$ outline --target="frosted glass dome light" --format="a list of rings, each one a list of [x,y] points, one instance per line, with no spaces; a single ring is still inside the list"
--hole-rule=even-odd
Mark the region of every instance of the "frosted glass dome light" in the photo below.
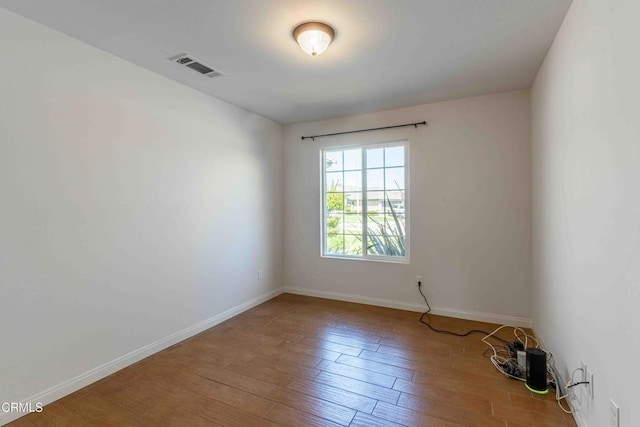
[[[317,22],[307,22],[296,27],[293,32],[293,36],[304,52],[312,56],[317,56],[324,52],[332,41],[335,35],[333,28],[325,24]]]

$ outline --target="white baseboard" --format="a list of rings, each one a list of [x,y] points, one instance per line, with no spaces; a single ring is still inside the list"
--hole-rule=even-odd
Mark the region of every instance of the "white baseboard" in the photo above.
[[[532,320],[531,328],[534,334],[538,340],[541,347],[549,351],[553,352],[547,345],[542,334],[539,331],[536,326],[534,321]],[[588,427],[588,423],[580,412],[574,412],[572,415],[578,427]],[[565,378],[563,378],[561,372],[556,372],[558,376],[558,381],[562,383],[562,384],[566,384]],[[576,408],[573,405],[571,401],[569,401],[569,405],[571,409],[575,411]]]
[[[203,321],[129,353],[41,392],[21,401],[25,403],[30,403],[35,409],[36,401],[46,405],[89,385],[139,361],[216,325],[273,298],[283,293],[283,289],[281,288],[264,294]],[[24,413],[0,413],[0,427],[28,414]]]
[[[417,312],[424,312],[426,308],[423,304],[419,305],[415,304],[409,304],[392,300],[373,298],[341,293],[320,291],[294,287],[285,287],[284,292],[289,293],[323,298],[351,302],[384,307]],[[499,324],[505,324],[522,327],[530,327],[531,323],[530,319],[522,317],[478,312],[442,307],[432,307],[431,313],[437,315],[470,320]]]
[[[587,422],[583,416],[578,412],[574,412],[572,415],[578,427],[589,427]]]

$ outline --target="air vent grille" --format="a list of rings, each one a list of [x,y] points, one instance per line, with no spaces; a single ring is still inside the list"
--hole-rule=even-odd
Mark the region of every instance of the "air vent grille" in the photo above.
[[[211,78],[221,76],[223,75],[223,73],[206,64],[190,55],[185,54],[181,54],[170,58],[169,59],[177,63],[185,66],[203,75]]]

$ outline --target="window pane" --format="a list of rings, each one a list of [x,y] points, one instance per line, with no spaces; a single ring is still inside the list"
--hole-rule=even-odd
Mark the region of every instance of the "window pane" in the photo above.
[[[367,252],[372,255],[401,256],[405,256],[405,232],[404,217],[401,218],[398,214],[394,215],[390,213],[384,214],[385,213],[372,214],[368,214],[367,229],[368,236],[367,239]]]
[[[345,255],[362,255],[362,236],[360,235],[357,236],[353,235],[345,235]]]
[[[358,214],[345,214],[344,219],[344,234],[358,235],[362,234],[362,216]]]
[[[384,234],[389,234],[389,233],[393,234],[404,235],[405,233],[405,219],[404,214],[397,213],[394,215],[390,213],[385,215],[385,219]]]
[[[325,183],[326,187],[326,191],[343,191],[343,172],[330,172],[326,174]]]
[[[372,169],[367,171],[367,190],[384,190],[384,169]]]
[[[384,254],[388,256],[405,256],[405,239],[404,235],[388,233],[384,237]]]
[[[372,255],[386,255],[386,247],[384,237],[380,235],[369,234],[367,237],[367,254]]]
[[[385,163],[385,167],[404,166],[404,146],[398,147],[389,147],[385,148],[384,159]]]
[[[368,191],[367,194],[367,213],[371,214],[382,213],[384,212],[384,191]]]
[[[325,202],[327,211],[331,213],[344,212],[344,193],[327,193]]]
[[[345,191],[357,191],[362,189],[362,171],[357,171],[355,172],[344,172],[344,185]]]
[[[352,192],[348,193],[345,193],[344,201],[345,207],[345,212],[350,213],[362,213],[363,202],[362,197],[362,192]]]
[[[367,237],[367,254],[372,255],[399,256],[405,256],[406,253],[405,248],[405,239],[404,235],[389,233],[384,234],[369,234]]]
[[[367,217],[367,233],[374,235],[383,235],[385,217],[384,213],[369,213]]]
[[[344,151],[344,170],[358,170],[362,169],[362,154],[361,149],[350,150]]]
[[[327,253],[331,254],[342,255],[344,254],[344,235],[333,235],[331,236],[327,236]]]
[[[366,151],[367,159],[367,168],[384,167],[383,154],[384,150],[382,147],[377,149],[369,149]]]
[[[397,167],[393,168],[389,168],[385,169],[385,188],[388,190],[404,189],[405,187],[404,177],[405,171],[404,167]]]
[[[326,232],[328,236],[331,236],[344,233],[344,225],[343,214],[330,213],[325,216],[326,222]]]
[[[336,152],[325,152],[325,171],[338,171],[342,170],[342,154],[341,150]]]
[[[386,213],[391,214],[394,212],[398,215],[405,214],[404,199],[404,191],[387,191],[385,198]]]

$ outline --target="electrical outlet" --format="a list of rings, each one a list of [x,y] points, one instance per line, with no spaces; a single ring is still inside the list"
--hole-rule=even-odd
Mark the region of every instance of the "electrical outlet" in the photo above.
[[[423,281],[423,276],[421,275],[417,275],[416,278],[416,283],[420,282],[421,284]]]
[[[619,413],[619,408],[613,399],[610,399],[610,427],[618,427],[620,426]]]
[[[588,392],[589,397],[593,400],[595,396],[594,395],[594,376],[592,372],[591,372],[589,368],[585,367],[585,381],[589,382],[586,384]]]
[[[258,280],[263,280],[263,270],[258,270]]]
[[[585,382],[585,389],[587,393],[587,396],[594,400],[594,376],[588,366],[583,362],[581,362],[581,366],[582,376],[581,382]]]

